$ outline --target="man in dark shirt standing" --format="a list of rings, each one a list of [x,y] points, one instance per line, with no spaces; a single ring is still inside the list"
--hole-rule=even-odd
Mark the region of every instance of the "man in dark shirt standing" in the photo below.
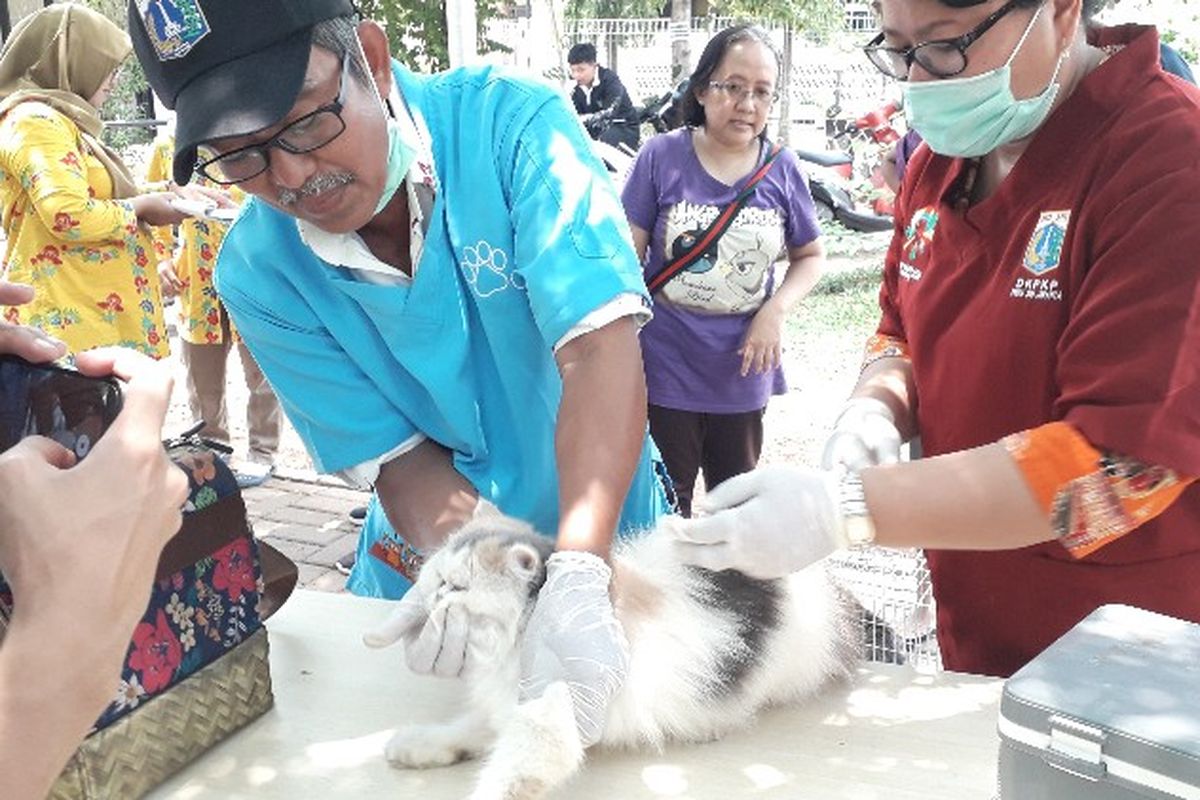
[[[586,128],[593,138],[614,146],[622,144],[633,150],[638,147],[640,136],[636,113],[627,91],[614,71],[596,64],[596,47],[590,43],[577,43],[568,51],[568,61],[570,73],[576,84],[572,94],[572,101]]]

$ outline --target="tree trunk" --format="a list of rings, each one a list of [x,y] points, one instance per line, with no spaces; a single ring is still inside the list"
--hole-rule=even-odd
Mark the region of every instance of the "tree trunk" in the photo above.
[[[786,145],[790,145],[791,101],[790,82],[791,82],[793,46],[793,27],[790,22],[786,22],[783,27],[783,42],[778,90],[780,94],[779,107],[780,118],[778,136],[779,140]]]
[[[670,35],[672,50],[672,87],[691,73],[690,31],[691,27],[692,7],[691,0],[672,0],[671,9]]]

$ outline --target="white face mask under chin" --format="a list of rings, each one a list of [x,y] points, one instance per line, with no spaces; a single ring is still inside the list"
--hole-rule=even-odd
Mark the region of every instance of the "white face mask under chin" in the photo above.
[[[417,154],[417,147],[405,135],[404,128],[398,120],[389,114],[387,121],[388,140],[387,171],[384,187],[373,213],[378,215],[391,200],[405,178]]]

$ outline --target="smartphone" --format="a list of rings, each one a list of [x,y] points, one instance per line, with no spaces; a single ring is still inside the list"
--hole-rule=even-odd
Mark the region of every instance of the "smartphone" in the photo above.
[[[171,200],[172,206],[181,212],[193,217],[209,219],[226,224],[230,223],[238,216],[239,209],[235,207],[226,207],[218,206],[215,202],[206,200],[194,200],[176,197]]]
[[[119,413],[123,402],[120,385],[113,377],[97,378],[84,375],[74,370],[49,364],[34,364],[12,355],[0,355],[0,453],[27,436],[42,435],[57,441],[81,459],[85,457]]]

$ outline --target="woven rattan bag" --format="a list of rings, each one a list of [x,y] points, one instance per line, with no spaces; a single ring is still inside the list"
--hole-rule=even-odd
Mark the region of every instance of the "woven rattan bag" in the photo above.
[[[284,601],[296,583],[296,565],[277,550],[253,538],[243,500],[232,472],[209,444],[190,437],[167,443],[170,457],[189,474],[190,494],[180,531],[169,541],[159,561],[156,583],[146,612],[133,635],[122,676],[111,703],[61,773],[49,796],[55,800],[127,800],[140,797],[218,742],[266,711],[273,703],[269,666],[267,634],[261,623]]]

